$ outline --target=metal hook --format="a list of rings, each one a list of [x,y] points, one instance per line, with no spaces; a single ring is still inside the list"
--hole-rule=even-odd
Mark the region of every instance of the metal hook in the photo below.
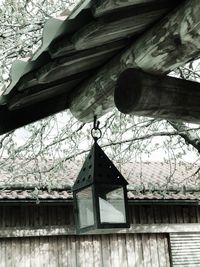
[[[100,123],[101,122],[97,121],[97,117],[95,114],[94,119],[93,128],[91,130],[91,134],[95,142],[97,142],[97,140],[101,138],[102,134],[101,130],[99,128]]]
[[[97,116],[95,114],[94,118],[94,122],[93,126],[94,125],[93,127],[96,131],[99,127],[100,123],[101,122],[97,121]]]

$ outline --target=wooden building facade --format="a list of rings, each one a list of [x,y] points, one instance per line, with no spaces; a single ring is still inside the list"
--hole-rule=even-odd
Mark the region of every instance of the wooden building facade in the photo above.
[[[155,202],[156,201],[136,202],[130,202],[129,209],[131,226],[128,230],[117,233],[104,235],[75,235],[74,227],[73,208],[71,201],[55,202],[44,201],[39,204],[29,202],[19,201],[15,203],[11,201],[2,203],[0,207],[0,267],[14,266],[23,267],[35,266],[70,267],[94,266],[109,267],[123,267],[190,266],[200,266],[200,240],[199,236],[200,232],[200,207],[192,201],[176,203],[163,201]]]

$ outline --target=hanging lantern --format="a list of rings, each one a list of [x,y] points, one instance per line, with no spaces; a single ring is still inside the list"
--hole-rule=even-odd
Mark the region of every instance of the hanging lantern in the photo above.
[[[94,144],[84,163],[76,181],[73,187],[73,194],[75,215],[76,231],[78,234],[87,233],[96,234],[107,233],[111,233],[120,228],[129,228],[128,216],[127,191],[126,187],[128,183],[127,182],[111,161],[106,155],[97,143],[97,141],[101,136],[101,132],[99,128],[99,121],[96,125],[96,117],[94,123],[94,127],[92,130],[92,135],[94,139]],[[94,137],[94,132],[99,133],[98,137]]]

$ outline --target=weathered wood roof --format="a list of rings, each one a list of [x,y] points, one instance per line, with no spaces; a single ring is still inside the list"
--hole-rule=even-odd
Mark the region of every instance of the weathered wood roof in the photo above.
[[[69,108],[70,99],[72,94],[89,78],[96,74],[100,68],[107,63],[116,55],[118,55],[136,41],[139,37],[173,9],[178,8],[185,0],[139,0],[129,1],[93,0],[90,1],[86,0],[80,3],[68,17],[62,16],[56,19],[52,19],[48,20],[44,28],[43,37],[43,44],[38,51],[34,54],[32,58],[16,61],[12,67],[10,76],[11,82],[0,99],[0,134],[4,133],[62,110]]]

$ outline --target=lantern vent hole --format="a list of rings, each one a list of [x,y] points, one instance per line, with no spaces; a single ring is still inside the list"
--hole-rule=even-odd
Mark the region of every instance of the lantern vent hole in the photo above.
[[[91,169],[92,165],[89,165],[89,169]]]

